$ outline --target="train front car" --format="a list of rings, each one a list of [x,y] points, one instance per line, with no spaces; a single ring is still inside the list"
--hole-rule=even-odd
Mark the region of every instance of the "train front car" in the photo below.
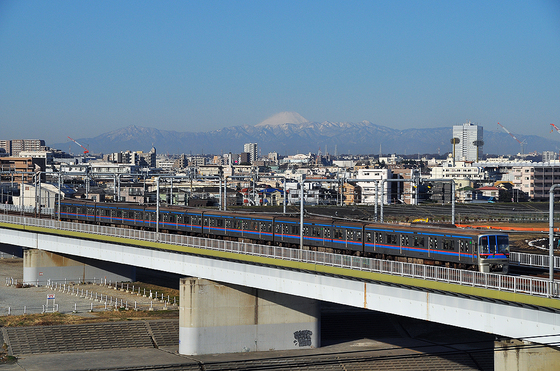
[[[499,272],[507,274],[509,270],[509,236],[506,234],[480,234],[478,238],[479,271],[487,273],[492,272]]]

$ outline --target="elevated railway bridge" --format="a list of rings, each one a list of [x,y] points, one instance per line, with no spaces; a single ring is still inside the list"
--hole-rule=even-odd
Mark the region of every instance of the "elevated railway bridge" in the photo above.
[[[66,222],[4,214],[0,216],[0,244],[22,247],[27,252],[39,251],[50,255],[50,264],[36,257],[24,262],[24,280],[32,284],[51,279],[65,279],[86,280],[95,278],[90,274],[120,275],[122,279],[134,279],[132,267],[142,267],[221,283],[230,287],[248,288],[244,294],[262,290],[307,300],[303,303],[274,296],[268,301],[313,318],[313,310],[302,309],[311,301],[324,301],[400,315],[494,334],[503,337],[556,347],[560,342],[560,282],[536,277],[495,274],[320,252],[130,229]],[[209,308],[192,306],[183,308],[196,323],[193,327],[180,319],[180,353],[195,354],[216,348],[194,344],[206,336],[223,339],[219,346],[229,351],[224,342],[233,341],[230,329],[240,327],[239,323],[229,324],[222,321],[214,327],[192,314],[194,310],[205,311]],[[303,345],[319,346],[317,333],[303,329],[310,321],[297,318],[295,327],[276,324],[270,328],[276,333],[287,327]],[[52,256],[72,257],[86,260],[98,270],[82,268],[78,275],[60,259],[54,266]],[[190,304],[199,299],[192,292],[205,294],[206,283],[184,281],[181,287],[181,294],[190,290]],[[513,253],[512,258],[524,264],[548,265],[547,257],[539,258],[530,255]],[[262,339],[260,344],[253,344],[250,350],[264,350],[268,344]],[[293,332],[298,326],[304,330]],[[560,267],[560,260],[553,264]]]

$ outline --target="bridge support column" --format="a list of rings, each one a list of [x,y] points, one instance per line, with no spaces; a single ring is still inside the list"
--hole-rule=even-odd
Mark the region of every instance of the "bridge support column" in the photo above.
[[[136,277],[136,267],[92,259],[59,254],[37,249],[24,250],[23,259],[23,280],[27,283],[32,283],[36,282],[43,283],[47,280],[66,280],[69,282],[93,282],[94,278],[98,282],[101,280],[114,282],[127,281],[135,281]]]
[[[295,349],[308,348],[320,347],[320,303],[315,300],[241,286],[220,283],[198,278],[182,278],[180,284],[179,353],[185,355]]]
[[[512,339],[495,342],[494,353],[494,369],[497,371],[522,370],[554,370],[558,369],[560,362],[560,349],[556,347],[547,346],[540,344]]]
[[[10,258],[22,258],[23,256],[23,249],[22,247],[8,244],[0,244],[0,259]]]

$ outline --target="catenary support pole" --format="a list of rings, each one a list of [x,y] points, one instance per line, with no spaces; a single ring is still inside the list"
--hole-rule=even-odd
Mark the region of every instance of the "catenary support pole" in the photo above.
[[[550,291],[550,295],[553,295],[552,291],[554,279],[554,218],[554,189],[560,186],[560,184],[552,185],[549,191],[549,269]]]
[[[304,181],[303,178],[300,184],[300,234],[300,251],[304,250],[303,249],[303,236],[304,216]]]

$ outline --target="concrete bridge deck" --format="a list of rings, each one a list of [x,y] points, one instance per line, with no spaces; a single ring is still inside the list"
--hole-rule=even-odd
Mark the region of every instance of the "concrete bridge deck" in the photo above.
[[[141,231],[49,221],[51,228],[28,224],[37,222],[23,220],[27,224],[4,223],[0,225],[2,242],[66,254],[172,272],[182,275],[203,278],[314,299],[390,313],[482,331],[547,344],[558,344],[560,340],[560,324],[558,292],[558,281],[551,285],[545,280],[529,278],[494,275],[394,262],[381,262],[371,259],[222,241],[211,241],[189,237]]]

